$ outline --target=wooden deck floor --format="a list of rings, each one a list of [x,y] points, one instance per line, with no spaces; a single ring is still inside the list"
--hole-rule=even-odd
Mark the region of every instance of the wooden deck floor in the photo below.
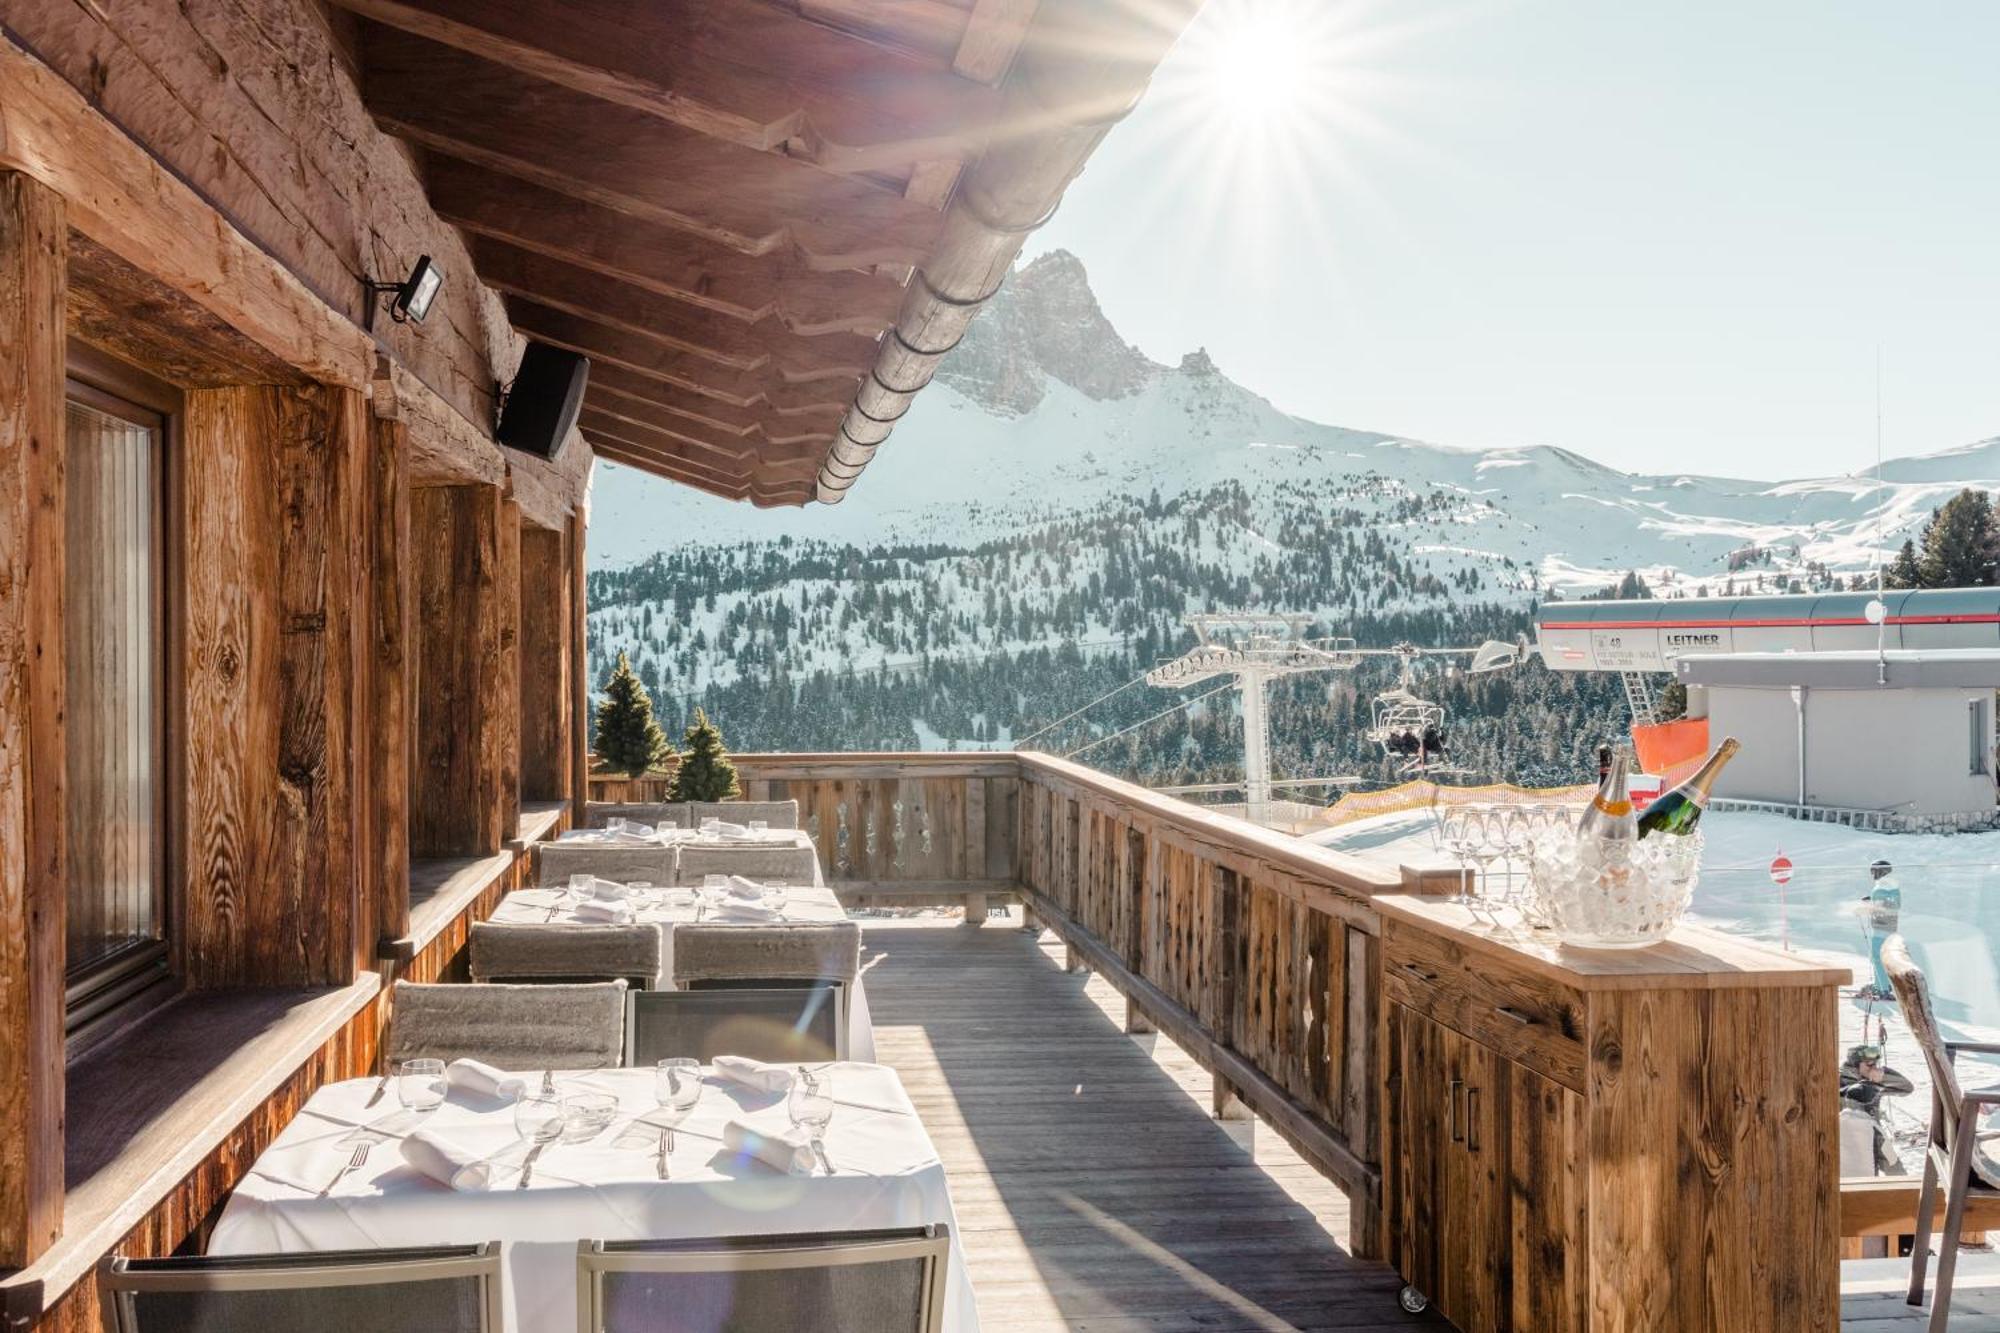
[[[1265,1128],[1215,1122],[1208,1114],[1208,1075],[1164,1038],[1124,1036],[1122,999],[1100,978],[1066,975],[1052,935],[1033,942],[1015,927],[1019,916],[974,931],[942,919],[865,922],[866,975],[880,1058],[898,1069],[947,1167],[985,1333],[1072,1329],[1098,1333],[1231,1333],[1236,1330],[1408,1330],[1442,1324],[1401,1314],[1394,1299],[1400,1283],[1386,1266],[1354,1260],[1347,1252],[1345,1197]],[[1893,1272],[1848,1264],[1843,1307],[1844,1333],[1915,1333],[1926,1315],[1902,1304]],[[1953,1333],[2000,1332],[2000,1266],[1968,1255],[1953,1313]]]

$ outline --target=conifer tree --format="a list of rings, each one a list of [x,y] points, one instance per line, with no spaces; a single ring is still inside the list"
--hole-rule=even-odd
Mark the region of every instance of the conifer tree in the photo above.
[[[1909,589],[1921,586],[1922,576],[1914,541],[1906,539],[1897,555],[1885,572],[1884,583],[1887,589]]]
[[[672,747],[653,715],[652,702],[644,684],[632,670],[626,652],[620,651],[598,708],[594,744],[595,753],[610,766],[639,778],[672,756]]]
[[[1990,586],[1996,582],[1996,563],[2000,563],[2000,533],[1996,533],[1994,513],[1990,497],[1982,491],[1967,487],[1935,511],[1924,529],[1920,560],[1921,586],[1931,588]]]
[[[739,797],[741,793],[735,768],[726,755],[720,730],[707,718],[704,710],[697,707],[693,722],[685,731],[683,741],[687,751],[676,770],[668,797],[673,802],[713,802]]]

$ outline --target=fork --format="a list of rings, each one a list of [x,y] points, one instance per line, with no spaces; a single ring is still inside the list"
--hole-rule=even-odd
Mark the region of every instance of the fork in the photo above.
[[[546,1146],[546,1142],[536,1142],[526,1155],[523,1162],[521,1174],[517,1182],[517,1189],[528,1189],[533,1168],[537,1158]]]
[[[365,1162],[372,1146],[372,1141],[363,1141],[354,1148],[347,1163],[337,1172],[335,1176],[319,1193],[319,1197],[327,1197],[345,1176],[362,1166]]]
[[[657,1177],[662,1180],[669,1179],[668,1156],[673,1144],[673,1129],[663,1128],[659,1137],[656,1158]]]
[[[544,1097],[553,1096],[556,1092],[552,1069],[545,1069],[540,1086],[540,1095]]]

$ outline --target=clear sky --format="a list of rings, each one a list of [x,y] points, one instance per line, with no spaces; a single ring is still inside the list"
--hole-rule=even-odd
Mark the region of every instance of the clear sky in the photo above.
[[[1621,467],[1773,478],[1864,470],[1873,464],[1878,347],[1888,456],[1928,452],[2000,435],[2000,0],[1209,0],[1136,111],[1114,131],[1025,255],[1060,246],[1080,254],[1111,320],[1146,353],[1168,362],[1203,344],[1227,373],[1290,411],[1322,421],[1462,446],[1561,445]]]

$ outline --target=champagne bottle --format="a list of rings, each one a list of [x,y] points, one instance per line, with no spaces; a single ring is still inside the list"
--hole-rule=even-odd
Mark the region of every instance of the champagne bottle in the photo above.
[[[1628,842],[1638,838],[1637,822],[1629,795],[1629,760],[1622,751],[1614,755],[1610,769],[1579,822],[1577,839],[1584,843]]]
[[[1643,838],[1655,832],[1680,837],[1691,833],[1697,825],[1709,801],[1712,787],[1721,770],[1740,749],[1740,743],[1733,737],[1726,737],[1698,771],[1687,780],[1656,800],[1638,821],[1638,837]]]

